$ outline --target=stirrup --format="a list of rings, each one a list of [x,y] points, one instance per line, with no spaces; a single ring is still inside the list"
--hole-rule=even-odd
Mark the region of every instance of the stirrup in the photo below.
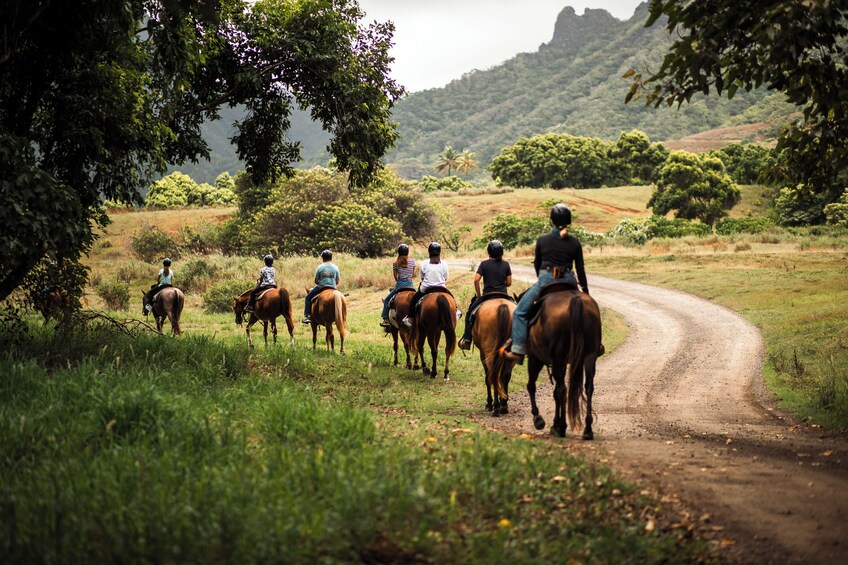
[[[523,365],[524,359],[524,355],[512,352],[509,348],[511,347],[512,341],[510,338],[501,348],[498,349],[498,354],[505,359],[513,362],[519,365]]]
[[[460,349],[466,350],[470,350],[471,346],[471,341],[464,338],[463,338],[459,341],[458,345]]]
[[[380,321],[379,325],[382,327],[387,328],[391,326],[391,324],[389,320],[384,318]]]
[[[302,321],[303,324],[310,324],[312,323],[311,318],[307,316]]]

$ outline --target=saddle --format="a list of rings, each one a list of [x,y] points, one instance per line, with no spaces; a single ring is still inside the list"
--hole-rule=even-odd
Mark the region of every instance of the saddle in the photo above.
[[[514,298],[507,293],[503,292],[493,292],[481,295],[475,303],[473,308],[468,313],[469,319],[475,315],[477,311],[483,303],[489,300],[496,299],[506,299],[515,302]]]
[[[420,303],[426,295],[436,292],[443,292],[449,294],[452,298],[453,296],[450,290],[443,286],[435,286],[427,289],[423,292],[421,297],[419,298],[417,302],[411,305],[410,311],[416,315],[417,315],[419,308]]]
[[[277,287],[270,287],[260,290],[256,297],[256,302],[258,302],[271,290],[273,290]]]
[[[572,283],[557,281],[545,285],[536,301],[532,305],[528,313],[528,328],[537,323],[542,304],[547,300],[555,293],[563,291],[577,291],[578,287]]]
[[[392,297],[389,302],[389,310],[393,309],[395,301],[398,295],[404,292],[414,292],[416,288],[412,287],[400,287]]]
[[[321,287],[319,287],[319,291],[311,298],[311,303],[314,304],[315,302],[319,297],[322,293],[328,290],[337,290],[333,287],[325,286]]]

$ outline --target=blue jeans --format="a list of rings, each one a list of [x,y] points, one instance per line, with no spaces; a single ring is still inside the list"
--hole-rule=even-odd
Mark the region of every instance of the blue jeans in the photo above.
[[[309,290],[305,298],[304,317],[309,317],[311,312],[312,300],[319,292],[327,288],[331,288],[333,287],[320,286],[316,285]]]
[[[513,314],[512,337],[512,343],[510,350],[514,353],[522,355],[526,354],[528,330],[528,315],[530,310],[540,294],[543,287],[554,281],[571,282],[576,285],[576,279],[572,273],[568,273],[565,278],[557,279],[548,271],[542,270],[539,275],[536,283],[524,293]]]
[[[394,287],[390,291],[387,296],[383,300],[383,306],[381,316],[384,319],[388,319],[389,305],[392,299],[400,288],[413,288],[414,286],[413,281],[397,281]]]

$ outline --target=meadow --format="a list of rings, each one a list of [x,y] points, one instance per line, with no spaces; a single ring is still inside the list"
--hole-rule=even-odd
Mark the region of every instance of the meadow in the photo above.
[[[577,454],[574,435],[563,441],[498,435],[487,430],[482,369],[476,352],[454,355],[449,383],[391,366],[391,341],[378,326],[380,301],[390,282],[390,261],[337,256],[350,306],[351,333],[344,357],[325,352],[322,335],[314,352],[308,327],[297,323],[295,345],[249,348],[231,313],[206,313],[202,295],[220,278],[239,279],[249,288],[260,265],[258,257],[184,256],[174,263],[178,287],[187,271],[198,273],[190,280],[181,338],[142,332],[130,338],[105,324],[61,329],[32,317],[6,324],[0,339],[0,400],[0,555],[4,562],[170,561],[175,562],[407,562],[484,563],[554,561],[637,563],[721,561],[721,540],[682,524],[673,507]],[[644,246],[607,245],[586,250],[588,275],[595,273],[678,288],[711,299],[743,314],[762,330],[767,349],[766,378],[785,408],[821,426],[848,427],[848,306],[848,243],[844,236],[813,231],[652,241]],[[140,292],[154,280],[158,265],[132,258],[128,245],[131,234],[152,224],[172,233],[184,222],[218,221],[226,209],[117,213],[89,260],[92,281],[120,279],[131,283],[131,310],[105,312],[117,320],[141,318]],[[593,218],[592,230],[608,229],[621,208],[647,216],[638,187],[625,199],[613,189],[443,195],[439,199],[457,203],[456,217],[478,229],[494,209],[529,209],[555,196],[575,206],[580,222]],[[276,261],[280,281],[293,292],[296,319],[318,258],[294,257]],[[472,268],[482,251],[468,249],[449,257],[451,287],[464,307],[472,296]],[[604,310],[604,340],[610,351],[626,338],[627,328],[613,312]],[[530,263],[532,248],[510,251],[511,262]],[[85,296],[88,309],[106,310],[94,291]],[[762,189],[753,187],[741,206],[756,206]],[[523,372],[517,371],[510,390],[523,395]]]

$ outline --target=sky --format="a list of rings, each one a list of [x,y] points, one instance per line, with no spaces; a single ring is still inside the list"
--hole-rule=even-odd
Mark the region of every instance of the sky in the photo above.
[[[567,6],[573,7],[578,15],[582,15],[585,8],[603,8],[620,20],[628,20],[642,0],[359,0],[359,4],[366,15],[363,23],[391,20],[395,24],[394,45],[390,53],[395,59],[392,68],[392,77],[405,86],[408,92],[440,87],[472,70],[484,70],[500,64],[519,53],[537,51],[540,45],[551,40],[558,13]]]

